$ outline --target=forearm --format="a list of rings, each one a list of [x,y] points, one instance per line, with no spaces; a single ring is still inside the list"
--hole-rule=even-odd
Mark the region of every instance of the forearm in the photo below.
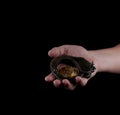
[[[97,50],[95,50],[89,51],[89,54],[93,57],[95,62],[94,62],[98,72],[107,72],[116,73],[120,73],[120,44],[117,45],[117,46],[110,48],[103,49]]]

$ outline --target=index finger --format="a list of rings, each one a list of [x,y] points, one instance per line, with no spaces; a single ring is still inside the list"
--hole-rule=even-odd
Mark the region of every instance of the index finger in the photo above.
[[[51,74],[53,73],[51,73],[45,77],[45,81],[50,82],[52,82],[55,78],[56,77]]]

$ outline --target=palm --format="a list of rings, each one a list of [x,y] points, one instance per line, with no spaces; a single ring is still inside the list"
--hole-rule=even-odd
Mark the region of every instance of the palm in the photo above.
[[[56,47],[54,48],[49,51],[48,53],[50,57],[56,57],[62,55],[68,55],[78,57],[82,57],[89,61],[90,62],[92,62],[93,61],[94,63],[94,58],[93,60],[92,56],[90,56],[87,50],[81,46],[73,45],[62,45],[64,46]],[[62,82],[65,87],[66,88],[72,90],[76,87],[72,84],[66,79],[61,81],[57,79],[56,80],[54,76],[50,74],[51,75],[49,75],[45,78],[47,82],[48,81],[53,81],[53,83],[56,87],[60,86],[60,85]],[[89,79],[86,78],[82,78],[79,76],[76,77],[76,82],[81,85],[83,86],[87,84],[88,80],[93,76],[96,74],[96,70]]]
[[[84,47],[75,45],[64,45],[65,48],[66,46],[65,51],[65,55],[75,56],[76,57],[82,57],[89,61],[90,62],[94,62],[94,60],[92,56],[91,55],[90,56],[88,52]],[[96,73],[96,71],[94,71],[94,74],[93,72],[91,77],[95,75]],[[87,78],[87,80],[88,80],[88,79]]]

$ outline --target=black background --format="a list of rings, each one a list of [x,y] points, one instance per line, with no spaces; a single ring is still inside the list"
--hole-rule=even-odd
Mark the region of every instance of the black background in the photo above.
[[[93,50],[110,47],[117,45],[120,41],[120,36],[118,31],[114,31],[113,29],[109,28],[103,28],[99,26],[98,27],[91,30],[90,28],[84,28],[84,25],[78,29],[78,28],[74,29],[74,27],[64,29],[64,25],[63,27],[59,26],[51,29],[54,25],[50,25],[50,27],[45,32],[41,33],[38,32],[38,34],[37,38],[34,37],[35,39],[31,41],[30,50],[31,48],[31,59],[30,63],[32,67],[32,68],[31,72],[30,70],[31,78],[28,78],[28,86],[25,93],[28,96],[24,98],[28,100],[29,101],[39,105],[46,109],[51,107],[52,105],[53,110],[56,110],[61,112],[63,111],[67,111],[79,109],[79,107],[84,109],[87,108],[98,105],[106,108],[108,105],[112,107],[111,103],[118,104],[119,104],[119,99],[120,75],[109,73],[97,73],[95,77],[89,81],[87,85],[84,87],[77,87],[74,91],[70,91],[60,88],[55,88],[52,83],[48,83],[44,81],[45,76],[49,74],[50,72],[49,64],[51,59],[47,54],[49,50],[53,47],[59,46],[65,44],[72,44],[81,45],[89,50]],[[61,109],[62,107],[62,111],[60,111]]]
[[[32,72],[31,70],[32,77],[32,83],[30,83],[31,88],[29,88],[31,95],[32,93],[35,97],[35,101],[37,98],[37,101],[45,100],[50,107],[51,103],[55,104],[56,105],[60,105],[57,103],[64,103],[67,107],[69,103],[73,102],[73,104],[79,103],[83,104],[83,102],[87,100],[88,101],[95,100],[96,98],[96,101],[100,102],[101,98],[102,100],[115,101],[119,96],[119,92],[120,80],[119,75],[107,73],[99,73],[92,79],[88,82],[87,86],[83,87],[79,87],[75,90],[71,92],[64,89],[56,88],[54,87],[52,83],[48,83],[44,81],[44,77],[50,72],[49,65],[49,63],[51,59],[47,54],[49,50],[53,47],[59,46],[64,44],[68,44],[81,45],[87,49],[90,50],[94,50],[104,48],[112,47],[118,44],[120,40],[120,34],[118,28],[115,29],[116,26],[110,25],[105,25],[106,23],[102,24],[102,25],[98,23],[93,25],[89,25],[85,22],[80,25],[78,24],[72,25],[67,25],[68,27],[65,26],[65,23],[62,24],[58,22],[54,24],[53,23],[46,26],[46,29],[39,32],[34,30],[33,35],[34,33],[33,38],[30,45],[31,51],[31,56],[32,58],[30,62],[32,65]]]
[[[28,10],[23,11],[23,13],[18,13],[19,15],[15,17],[14,22],[15,23],[13,31],[15,47],[12,48],[15,50],[15,56],[19,58],[16,62],[19,67],[15,69],[20,71],[14,71],[16,76],[12,82],[14,82],[13,89],[13,93],[9,93],[15,101],[15,105],[21,105],[26,111],[26,108],[35,108],[41,111],[43,107],[46,110],[51,107],[54,109],[51,112],[57,109],[58,111],[62,110],[61,113],[65,109],[69,111],[73,109],[73,107],[84,108],[88,108],[92,106],[99,105],[99,103],[103,105],[108,104],[112,102],[119,103],[119,98],[120,76],[119,74],[105,73],[97,73],[95,77],[89,81],[85,87],[78,87],[73,91],[69,91],[62,88],[55,88],[52,83],[48,83],[44,81],[45,76],[49,74],[50,72],[49,64],[51,59],[48,55],[48,52],[51,48],[65,44],[80,45],[84,47],[89,50],[94,50],[104,48],[112,47],[120,43],[120,29],[118,15],[114,15],[114,20],[111,19],[111,12],[110,14],[107,12],[103,15],[99,12],[93,14],[81,11],[76,13],[71,11],[62,13],[60,11],[55,13],[55,10],[51,11],[47,10],[47,12],[43,12],[43,10]],[[16,52],[16,48],[18,48]]]

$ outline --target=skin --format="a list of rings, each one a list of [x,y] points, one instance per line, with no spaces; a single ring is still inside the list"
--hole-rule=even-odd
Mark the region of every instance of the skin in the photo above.
[[[59,87],[63,84],[65,89],[72,90],[73,90],[77,87],[75,86],[78,85],[85,86],[89,80],[90,79],[98,72],[106,72],[119,74],[120,72],[120,44],[119,44],[115,46],[110,48],[95,50],[88,50],[81,46],[73,45],[64,45],[57,47],[52,48],[48,53],[49,56],[53,58],[59,56],[63,55],[67,55],[79,57],[83,57],[84,58],[90,62],[92,62],[93,60],[94,64],[95,68],[96,68],[89,79],[78,76],[74,79],[76,79],[76,85],[71,84],[69,80],[65,79],[63,80],[55,79],[55,78],[51,73],[47,76],[45,77],[45,81],[48,82],[53,82],[53,84],[55,87]]]

